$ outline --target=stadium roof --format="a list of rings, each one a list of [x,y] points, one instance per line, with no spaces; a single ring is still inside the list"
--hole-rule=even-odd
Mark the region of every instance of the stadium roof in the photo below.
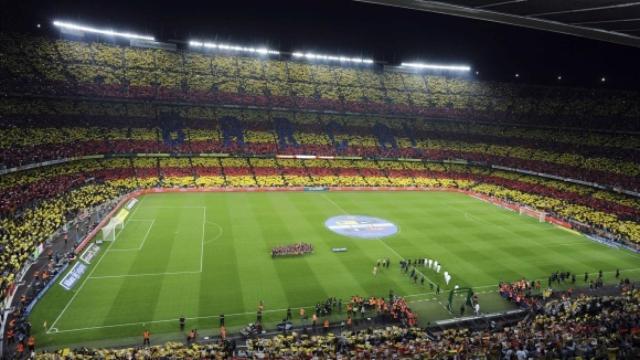
[[[636,47],[640,47],[640,1],[621,0],[466,0],[432,1],[420,0],[355,0],[362,2],[384,5],[451,15],[488,21],[560,33]]]

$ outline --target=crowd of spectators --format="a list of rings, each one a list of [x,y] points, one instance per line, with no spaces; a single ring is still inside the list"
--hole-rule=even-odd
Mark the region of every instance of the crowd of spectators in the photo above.
[[[216,108],[164,106],[160,107],[130,103],[114,105],[100,100],[86,100],[80,101],[7,98],[0,101],[0,108],[5,115],[0,124],[6,137],[0,138],[0,164],[10,167],[48,160],[77,156],[134,153],[233,153],[267,155],[282,154],[304,154],[399,158],[422,158],[432,160],[459,159],[524,169],[631,189],[638,189],[638,165],[640,140],[634,135],[564,129],[506,126],[496,123],[475,123],[467,121],[448,121],[419,118],[317,114],[300,112]],[[279,119],[286,119],[290,127],[285,140],[278,130]],[[235,119],[233,133],[227,133],[224,119]]]
[[[74,189],[97,182],[128,190],[160,186],[165,187],[255,187],[322,186],[367,187],[376,186],[449,188],[473,191],[535,208],[565,219],[571,219],[636,242],[640,239],[638,220],[640,216],[640,201],[630,196],[581,185],[499,170],[493,170],[483,167],[430,162],[365,160],[315,160],[252,158],[206,158],[192,157],[170,158],[137,157],[74,161],[63,164],[3,175],[0,180],[3,195],[0,199],[0,214],[12,221],[13,215],[25,209],[37,209],[43,201],[61,196]]]
[[[640,242],[640,225],[637,220],[640,207],[638,201],[587,187],[556,182],[549,184],[536,177],[463,166],[415,162],[346,160],[334,162],[327,160],[264,159],[230,158],[216,159],[165,159],[143,158],[133,159],[88,160],[57,166],[63,175],[56,178],[54,167],[42,173],[34,170],[2,176],[3,201],[11,210],[0,217],[0,240],[2,264],[2,290],[12,284],[16,274],[31,256],[37,246],[45,241],[71,217],[86,208],[114,198],[123,193],[137,189],[164,186],[168,187],[219,186],[245,187],[268,186],[403,186],[468,190],[545,211],[561,219],[578,221],[635,243]],[[27,188],[34,184],[45,184],[39,198],[23,197],[24,202],[13,202],[19,192],[10,186],[13,182]],[[89,182],[81,181],[69,189],[64,187],[68,178],[95,179]],[[368,173],[378,176],[360,176],[369,167]],[[329,173],[315,169],[329,169]],[[81,174],[73,172],[82,168]],[[160,167],[164,162],[168,168]]]
[[[521,280],[509,283],[510,282],[501,282],[498,286],[500,295],[504,298],[512,302],[522,308],[531,308],[535,310],[539,308],[543,299],[547,297],[551,294],[550,288],[542,289],[540,281],[532,281],[530,282],[525,279],[521,279]]]
[[[22,268],[26,261],[30,259],[37,246],[45,242],[68,221],[72,219],[85,209],[95,205],[101,204],[116,197],[121,194],[122,190],[115,186],[103,184],[91,184],[39,201],[37,205],[24,209],[19,213],[14,213],[9,216],[0,216],[0,286],[2,299],[6,295],[5,290],[14,282],[16,275]]]
[[[37,359],[71,359],[106,358],[158,359],[171,357],[201,359],[213,359],[234,357],[240,359],[309,359],[317,358],[348,359],[402,359],[406,358],[437,359],[597,359],[605,358],[634,359],[640,355],[640,291],[631,286],[622,287],[618,295],[612,296],[579,295],[571,297],[566,294],[555,295],[540,304],[528,317],[515,324],[498,325],[481,330],[459,329],[439,331],[431,331],[419,328],[394,326],[356,330],[349,329],[325,335],[315,335],[304,332],[295,332],[285,335],[247,340],[244,346],[238,346],[232,351],[225,343],[184,345],[176,343],[143,348],[88,350],[90,349],[61,350],[56,353],[38,353]]]
[[[453,77],[373,71],[369,69],[193,52],[141,49],[110,44],[57,40],[0,33],[0,164],[0,170],[52,160],[68,159],[65,163],[0,175],[0,285],[4,291],[36,248],[77,212],[135,189],[157,187],[260,187],[317,186],[366,187],[380,186],[440,188],[471,191],[544,211],[554,216],[623,240],[640,244],[640,199],[616,192],[543,177],[493,169],[487,165],[497,165],[585,181],[633,191],[640,190],[640,137],[630,131],[640,130],[639,94],[619,91],[532,87],[525,85],[490,83]],[[302,154],[365,159],[282,159],[274,156]],[[503,283],[505,294],[519,299],[529,289]],[[146,157],[117,157],[142,152]],[[147,156],[158,152],[173,155],[160,157]],[[88,156],[107,157],[103,159],[73,159]],[[450,160],[471,165],[450,164]]]
[[[239,105],[269,106],[356,112],[393,113],[447,117],[470,117],[507,122],[532,121],[554,125],[559,121],[566,125],[589,124],[593,126],[611,126],[609,120],[615,117],[617,128],[637,128],[640,111],[636,93],[619,91],[531,87],[520,84],[492,83],[457,77],[395,72],[377,72],[368,67],[348,67],[239,56],[226,53],[207,53],[126,47],[110,44],[58,40],[3,33],[0,37],[0,52],[5,60],[2,67],[3,91],[53,95],[79,95],[131,99],[221,103]]]
[[[201,120],[190,120],[181,130],[185,137],[179,141],[160,123],[155,123],[150,119],[129,118],[130,124],[104,124],[104,117],[88,118],[92,120],[85,128],[73,123],[73,117],[52,122],[60,127],[43,127],[36,122],[27,127],[22,124],[22,116],[12,115],[1,125],[4,136],[0,138],[0,162],[6,167],[24,166],[37,162],[80,156],[103,155],[107,156],[137,153],[163,153],[185,155],[208,153],[226,153],[263,156],[311,154],[322,156],[353,156],[377,159],[384,158],[414,158],[434,161],[459,160],[490,165],[498,165],[635,190],[639,188],[638,143],[628,140],[623,136],[601,134],[604,145],[575,144],[575,137],[569,136],[564,140],[556,135],[557,131],[547,130],[540,133],[560,140],[554,142],[541,140],[536,136],[540,131],[534,132],[534,136],[524,139],[519,132],[499,133],[505,128],[485,126],[479,128],[495,134],[489,135],[473,135],[457,124],[434,125],[416,120],[414,127],[394,128],[394,119],[387,119],[391,138],[396,146],[388,146],[388,139],[382,144],[371,126],[365,127],[359,118],[341,119],[340,131],[318,129],[317,125],[308,126],[304,117],[290,113],[296,130],[290,136],[295,142],[281,139],[267,112],[250,114],[246,112],[236,114],[247,121],[241,121],[242,140],[221,131],[214,120],[204,124]],[[42,114],[36,116],[49,122],[49,115]],[[591,139],[586,134],[585,144]],[[212,114],[214,118],[223,114]]]

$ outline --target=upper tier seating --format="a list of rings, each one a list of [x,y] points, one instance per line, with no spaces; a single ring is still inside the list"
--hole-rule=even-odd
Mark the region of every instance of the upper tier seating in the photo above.
[[[3,33],[0,37],[0,93],[58,96],[76,95],[107,98],[153,100],[295,108],[377,114],[398,114],[484,120],[503,123],[526,123],[626,130],[640,130],[640,103],[638,94],[632,92],[534,86],[475,81],[467,78],[396,72],[392,70],[378,72],[369,67],[344,67],[273,59],[236,56],[226,53],[207,53],[144,49],[107,44],[58,40]]]
[[[640,243],[640,200],[611,190],[640,191],[640,95],[632,92],[562,88],[483,82],[464,78],[299,62],[283,59],[251,58],[229,54],[139,49],[109,44],[46,39],[13,34],[0,34],[0,171],[20,167],[17,171],[0,175],[0,234],[2,287],[11,282],[33,249],[77,211],[135,189],[157,187],[406,186],[467,190],[512,201],[552,213],[559,218],[582,222],[632,243]],[[558,180],[508,171],[505,167],[554,176]],[[558,177],[600,184],[603,188],[561,181]],[[324,158],[304,160],[280,156],[316,155]],[[40,166],[42,162],[62,159],[65,163]]]
[[[232,109],[220,107],[164,105],[153,106],[136,102],[109,102],[97,100],[27,99],[8,97],[0,101],[0,130],[0,164],[8,168],[44,161],[77,156],[137,153],[171,153],[175,154],[226,153],[259,155],[292,154],[335,156],[358,156],[370,158],[415,158],[433,160],[458,159],[544,173],[633,190],[640,189],[640,136],[599,132],[509,126],[487,123],[475,123],[419,118],[377,117],[247,109]],[[156,120],[157,113],[166,114],[162,120]]]

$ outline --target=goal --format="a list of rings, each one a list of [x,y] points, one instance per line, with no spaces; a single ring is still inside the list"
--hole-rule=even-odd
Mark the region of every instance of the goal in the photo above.
[[[547,214],[546,212],[540,211],[527,207],[520,207],[519,210],[519,214],[529,216],[535,218],[539,220],[539,222],[545,222]]]
[[[122,219],[118,217],[113,217],[102,229],[102,237],[103,241],[115,241],[116,231],[123,229],[123,223]]]

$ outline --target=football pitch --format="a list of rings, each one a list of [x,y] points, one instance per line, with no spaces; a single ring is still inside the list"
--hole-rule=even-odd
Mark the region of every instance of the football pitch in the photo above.
[[[352,295],[388,297],[389,291],[405,296],[418,313],[421,324],[454,316],[445,309],[449,289],[455,285],[472,288],[480,294],[481,311],[486,312],[504,310],[510,306],[495,293],[498,282],[526,279],[546,279],[553,271],[569,271],[579,274],[605,271],[605,279],[613,281],[613,271],[620,269],[623,275],[635,278],[640,272],[640,257],[633,253],[608,247],[534,219],[496,207],[463,194],[444,192],[274,192],[236,193],[167,193],[141,196],[114,241],[104,242],[82,278],[68,291],[60,285],[61,276],[35,307],[30,319],[39,347],[85,344],[95,346],[117,343],[138,343],[145,328],[152,332],[152,343],[184,337],[178,330],[178,317],[187,317],[186,330],[197,328],[201,336],[217,334],[219,314],[225,314],[227,328],[235,330],[255,320],[258,302],[265,303],[264,322],[272,325],[284,318],[288,307],[293,311],[294,325],[298,325],[298,309],[305,306],[310,314],[314,305],[330,297],[341,298],[345,304]],[[396,226],[398,231],[389,237],[364,239],[337,234],[325,226],[326,219],[341,215],[357,215],[381,218]],[[429,258],[438,260],[443,268],[439,274],[429,268],[417,268],[426,278],[425,284],[416,283],[400,270],[399,261],[404,258]],[[298,242],[313,243],[314,253],[302,256],[271,258],[271,248]],[[374,276],[372,271],[377,259],[391,259],[391,268],[381,270]],[[442,294],[435,295],[429,283],[435,283],[443,288]],[[444,283],[443,271],[448,271],[453,278],[448,286]],[[346,248],[346,252],[333,252],[332,248]],[[578,276],[578,285],[583,284],[582,276]]]

